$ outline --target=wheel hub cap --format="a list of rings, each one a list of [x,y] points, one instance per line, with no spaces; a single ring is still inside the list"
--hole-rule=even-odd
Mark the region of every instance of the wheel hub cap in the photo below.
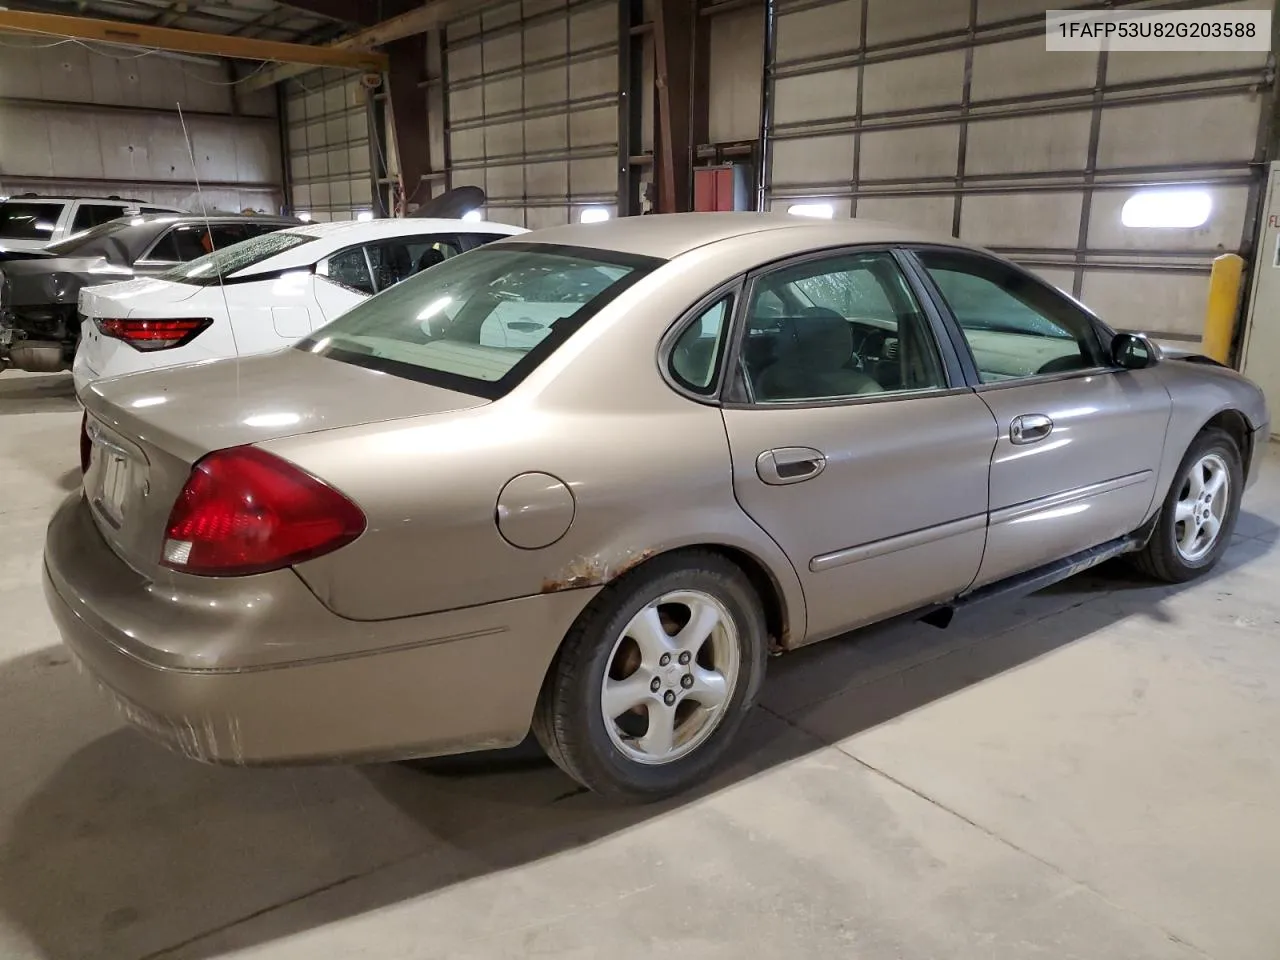
[[[1179,554],[1186,562],[1197,562],[1209,554],[1218,542],[1230,501],[1230,475],[1224,460],[1217,453],[1209,453],[1193,465],[1184,482],[1175,505],[1174,539]]]
[[[732,618],[719,599],[700,591],[673,591],[647,604],[633,617],[614,644],[601,689],[601,709],[607,733],[616,748],[632,761],[649,764],[669,763],[689,754],[706,740],[720,722],[736,684],[740,658],[737,631]]]

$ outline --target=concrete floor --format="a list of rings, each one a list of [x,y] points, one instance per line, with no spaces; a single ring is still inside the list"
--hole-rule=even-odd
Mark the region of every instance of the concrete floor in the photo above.
[[[260,771],[210,769],[168,754],[122,727],[60,650],[37,578],[44,524],[53,504],[77,484],[77,412],[64,378],[0,377],[0,957],[68,960],[223,957],[316,960],[423,958],[778,957],[934,960],[938,958],[1128,960],[1207,957],[1258,960],[1280,956],[1280,550],[1280,456],[1248,498],[1236,540],[1216,576],[1180,590],[1153,586],[1113,569],[962,619],[945,632],[917,624],[870,631],[777,660],[736,763],[706,792],[652,809],[610,810],[543,762],[517,755],[436,765]]]

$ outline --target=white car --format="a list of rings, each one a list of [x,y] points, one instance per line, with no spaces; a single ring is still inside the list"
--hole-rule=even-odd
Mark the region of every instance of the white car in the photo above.
[[[178,364],[268,352],[293,344],[370,296],[423,269],[482,244],[528,231],[504,224],[443,219],[386,219],[307,224],[266,234],[224,248],[156,276],[84,288],[79,297],[81,331],[72,371],[77,392],[96,379]]]
[[[26,193],[16,196],[0,198],[0,251],[34,251],[120,217],[160,213],[183,213],[176,208],[117,196],[87,198],[83,197],[51,196]]]

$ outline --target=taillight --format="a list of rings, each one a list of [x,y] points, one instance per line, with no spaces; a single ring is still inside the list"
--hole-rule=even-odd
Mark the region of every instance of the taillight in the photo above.
[[[102,336],[120,340],[141,351],[148,352],[172,348],[184,345],[192,340],[212,324],[212,318],[152,319],[130,319],[103,318],[95,320]]]
[[[91,453],[91,441],[87,429],[87,410],[82,415],[79,443],[80,463],[83,474],[87,472],[90,463]]]
[[[162,565],[187,573],[210,576],[238,576],[280,569],[326,554],[358,538],[367,525],[363,512],[345,496],[289,462],[257,448],[245,446],[213,452],[196,463],[171,512],[165,535]]]

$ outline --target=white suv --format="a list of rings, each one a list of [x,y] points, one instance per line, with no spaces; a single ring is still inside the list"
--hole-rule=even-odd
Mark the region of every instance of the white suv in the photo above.
[[[31,192],[0,199],[0,250],[37,250],[48,244],[117,218],[145,213],[182,213],[177,208],[114,196],[89,198],[42,196]]]

